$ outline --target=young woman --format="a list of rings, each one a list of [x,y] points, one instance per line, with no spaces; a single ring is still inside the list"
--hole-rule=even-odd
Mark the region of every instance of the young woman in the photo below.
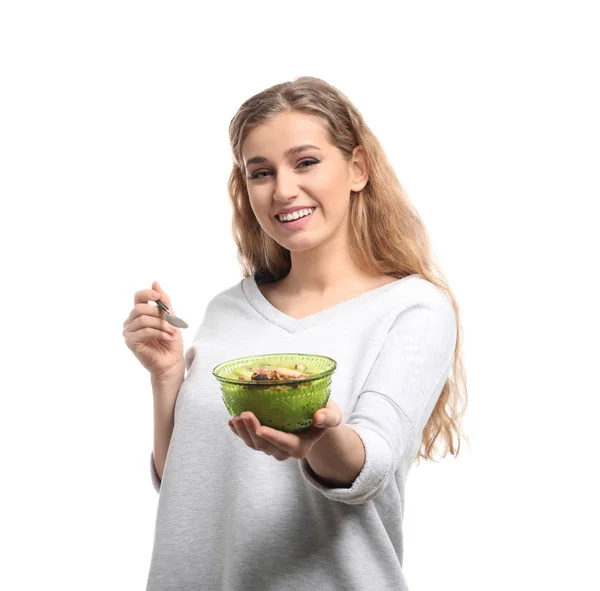
[[[233,230],[244,278],[209,302],[193,344],[184,356],[181,334],[164,320],[159,308],[150,302],[159,298],[175,313],[170,299],[157,282],[135,294],[135,305],[124,325],[125,342],[151,374],[154,406],[154,444],[150,467],[154,487],[160,492],[148,591],[229,590],[233,591],[302,590],[379,591],[408,589],[402,570],[403,550],[402,524],[406,478],[412,463],[434,458],[436,451],[457,455],[460,448],[460,420],[466,408],[467,397],[461,353],[459,310],[453,295],[434,261],[425,227],[401,187],[381,147],[355,107],[340,91],[318,78],[304,77],[269,88],[243,103],[229,127],[234,162],[228,189],[233,207]],[[211,370],[221,362],[243,356],[277,352],[322,354],[337,360],[328,406],[316,413],[309,431],[298,436],[263,426],[250,411],[231,419]]]

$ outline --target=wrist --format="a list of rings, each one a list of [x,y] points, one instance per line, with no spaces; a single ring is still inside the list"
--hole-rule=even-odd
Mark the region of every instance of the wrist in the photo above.
[[[351,487],[364,465],[366,455],[362,440],[355,431],[342,423],[336,427],[329,428],[315,444],[307,456],[307,461],[312,471],[323,484],[330,487]]]
[[[152,385],[164,386],[165,385],[171,385],[176,382],[181,381],[185,378],[185,364],[183,358],[181,361],[176,363],[173,367],[166,371],[159,374],[151,373],[151,381]]]

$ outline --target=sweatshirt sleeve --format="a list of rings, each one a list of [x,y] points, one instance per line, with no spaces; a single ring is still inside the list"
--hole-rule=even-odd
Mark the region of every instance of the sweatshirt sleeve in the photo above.
[[[355,408],[344,423],[359,435],[365,448],[365,465],[350,488],[330,488],[317,481],[306,459],[300,461],[300,472],[310,484],[330,499],[348,504],[361,504],[373,499],[388,485],[403,458],[410,454],[416,443],[420,445],[423,431],[450,373],[457,334],[456,316],[450,299],[440,290],[440,297],[409,306],[397,316],[359,394]]]

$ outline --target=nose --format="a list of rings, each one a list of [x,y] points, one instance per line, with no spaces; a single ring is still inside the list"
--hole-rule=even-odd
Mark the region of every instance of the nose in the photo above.
[[[281,201],[285,202],[297,196],[298,192],[298,187],[296,182],[294,173],[291,171],[287,171],[284,169],[278,171],[276,176],[274,193],[273,198],[277,201]]]

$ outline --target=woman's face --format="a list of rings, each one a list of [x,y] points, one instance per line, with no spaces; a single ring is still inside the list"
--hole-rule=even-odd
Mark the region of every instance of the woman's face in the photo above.
[[[335,234],[346,231],[350,197],[350,192],[362,190],[367,181],[362,148],[356,147],[351,161],[346,161],[338,148],[329,143],[324,129],[317,118],[297,112],[285,112],[252,130],[243,143],[242,154],[245,169],[246,183],[252,209],[263,230],[282,246],[292,251],[307,250],[328,239]],[[276,214],[287,208],[314,209],[309,216],[287,224],[279,220]]]

